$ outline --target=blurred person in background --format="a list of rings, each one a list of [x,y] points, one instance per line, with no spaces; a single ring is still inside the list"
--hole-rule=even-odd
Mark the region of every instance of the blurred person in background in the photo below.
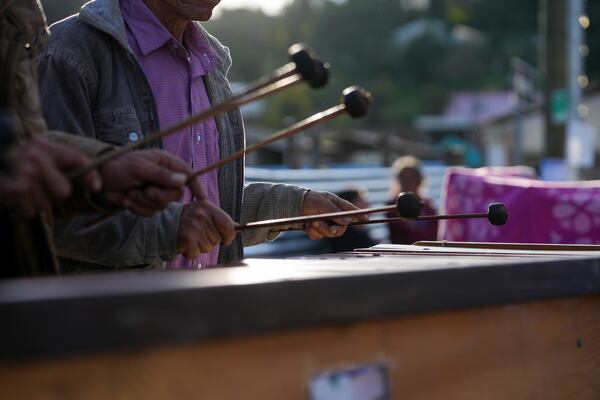
[[[373,246],[377,244],[370,236],[368,231],[365,226],[349,226],[347,229],[345,234],[339,237],[329,238],[325,239],[328,251],[333,253],[351,251],[358,248],[365,248]],[[351,203],[355,206],[361,209],[370,207],[366,199],[366,191],[358,189],[350,189],[337,193],[337,196]]]
[[[399,193],[404,192],[412,192],[420,196],[423,201],[422,211],[421,215],[434,215],[437,211],[433,206],[431,200],[424,197],[422,188],[423,184],[423,176],[420,162],[417,158],[410,156],[404,156],[395,161],[392,167],[394,174],[394,180],[391,191],[391,201],[387,204],[394,204],[395,200]],[[390,239],[391,243],[398,244],[412,244],[418,241],[427,240],[436,240],[438,225],[437,221],[402,221],[388,224]],[[396,212],[390,212],[386,215],[389,218],[397,217]]]

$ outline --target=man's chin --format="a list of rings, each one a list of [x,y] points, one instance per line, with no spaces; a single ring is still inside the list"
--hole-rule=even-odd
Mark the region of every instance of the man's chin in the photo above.
[[[204,22],[210,20],[212,16],[213,12],[212,9],[211,11],[205,12],[200,15],[196,20],[199,21]]]
[[[213,14],[213,9],[209,9],[211,10],[203,10],[192,13],[190,13],[186,16],[191,20],[192,20],[204,22],[210,20]]]

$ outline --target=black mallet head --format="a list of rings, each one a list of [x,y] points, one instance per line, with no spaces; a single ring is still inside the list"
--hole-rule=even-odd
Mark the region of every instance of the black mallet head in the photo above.
[[[345,112],[353,118],[358,118],[366,116],[368,112],[372,99],[371,93],[364,89],[358,86],[353,86],[346,88],[343,92],[343,96],[342,101],[345,106]]]
[[[488,206],[488,219],[491,224],[496,226],[500,226],[506,224],[508,217],[508,213],[507,209],[503,203],[493,203]]]
[[[416,218],[420,216],[422,208],[422,201],[419,196],[414,193],[410,192],[403,192],[398,195],[396,202],[396,209],[400,217],[408,219]]]
[[[308,48],[303,44],[293,44],[288,50],[290,60],[295,63],[297,71],[306,82],[313,88],[320,88],[325,86],[329,80],[329,64],[319,60],[313,51]]]

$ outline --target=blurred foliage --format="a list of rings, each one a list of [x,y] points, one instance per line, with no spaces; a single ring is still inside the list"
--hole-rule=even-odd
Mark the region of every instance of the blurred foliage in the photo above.
[[[457,90],[502,89],[507,87],[510,59],[515,56],[520,57],[533,65],[537,65],[537,13],[538,1],[522,0],[295,0],[277,16],[268,16],[257,10],[223,10],[219,16],[206,24],[208,30],[230,48],[234,61],[230,74],[231,81],[251,81],[286,63],[288,45],[297,42],[306,42],[333,66],[330,86],[321,90],[295,89],[270,99],[262,123],[279,128],[286,117],[301,119],[310,113],[334,104],[345,86],[358,84],[370,89],[376,98],[372,111],[363,123],[373,127],[395,127],[410,123],[417,115],[441,112],[449,94]],[[590,54],[586,61],[587,70],[593,83],[600,81],[600,28],[600,1],[586,1],[587,12],[592,22],[586,33]],[[51,22],[77,11],[83,0],[41,0]],[[399,43],[402,30],[420,21],[442,29],[442,34],[434,29],[427,29],[407,42]],[[459,28],[471,35],[471,40],[456,40],[455,31]],[[348,119],[339,119],[335,123],[346,124]]]
[[[81,0],[40,0],[43,6],[49,23],[53,23],[68,16],[78,12],[78,11],[85,2]]]
[[[277,17],[271,17],[253,11],[251,15],[251,25],[259,29],[249,29],[242,34],[234,33],[247,23],[250,11],[224,11],[219,18],[207,24],[208,29],[230,47],[235,61],[231,74],[233,80],[250,81],[284,63],[286,47],[295,42],[306,42],[332,64],[332,81],[329,87],[310,96],[313,111],[331,104],[345,86],[356,83],[369,89],[374,93],[375,101],[370,116],[362,123],[374,127],[393,127],[410,123],[417,115],[441,112],[449,93],[456,90],[501,89],[507,86],[510,57],[518,56],[536,65],[537,5],[535,1],[507,0],[501,2],[477,0],[431,0],[429,6],[424,8],[414,7],[414,2],[391,0],[348,0],[344,1],[322,0],[296,0]],[[279,124],[288,115],[299,118],[306,114],[296,104],[306,107],[306,99],[295,99],[294,96],[305,97],[306,91],[295,91],[269,100],[271,109],[263,122],[270,125]],[[429,21],[443,28],[442,34],[426,29],[407,43],[398,44],[399,30],[415,21]],[[465,25],[478,40],[452,40],[453,28]],[[344,118],[336,123],[344,124]]]

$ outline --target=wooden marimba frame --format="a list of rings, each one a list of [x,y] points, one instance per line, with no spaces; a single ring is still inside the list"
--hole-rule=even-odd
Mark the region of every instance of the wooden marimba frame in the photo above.
[[[308,399],[308,381],[320,372],[376,363],[385,366],[392,399],[598,399],[600,395],[600,254],[595,247],[579,248],[475,245],[466,248],[444,247],[439,242],[413,246],[382,246],[343,254],[288,260],[247,260],[235,267],[194,272],[137,272],[5,281],[0,284],[0,399],[162,399],[166,398],[245,399]]]

